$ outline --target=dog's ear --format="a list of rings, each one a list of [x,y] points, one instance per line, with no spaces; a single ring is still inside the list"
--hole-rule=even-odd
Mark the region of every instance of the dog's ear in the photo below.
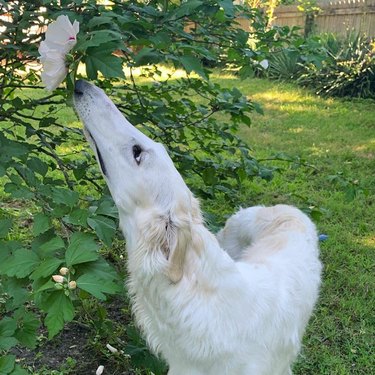
[[[193,225],[202,223],[202,218],[199,206],[199,202],[191,194],[187,202],[180,202],[171,212],[166,223],[166,240],[163,252],[169,262],[169,265],[167,275],[172,282],[176,283],[180,281],[184,273],[185,260],[187,251],[193,250],[199,255],[204,244],[198,233],[192,230]]]
[[[165,236],[165,240],[161,247],[162,252],[168,261],[169,265],[166,273],[169,279],[174,283],[179,282],[183,276],[185,259],[187,249],[191,236],[190,229],[190,225],[185,225],[188,223],[175,223],[169,215],[165,228],[166,233]]]

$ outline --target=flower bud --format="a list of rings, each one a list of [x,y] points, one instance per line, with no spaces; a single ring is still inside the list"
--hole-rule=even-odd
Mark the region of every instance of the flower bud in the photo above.
[[[106,345],[106,346],[108,350],[112,353],[118,353],[118,349],[115,348],[109,344]]]
[[[104,366],[102,365],[101,365],[97,368],[96,373],[96,375],[102,375],[104,370]]]
[[[66,267],[62,267],[59,271],[60,275],[63,275],[64,276],[68,274],[69,273],[69,269]]]
[[[70,281],[68,285],[69,289],[76,289],[77,285],[76,281]]]
[[[53,275],[52,278],[55,282],[59,283],[63,283],[65,280],[65,278],[63,276],[59,275]]]

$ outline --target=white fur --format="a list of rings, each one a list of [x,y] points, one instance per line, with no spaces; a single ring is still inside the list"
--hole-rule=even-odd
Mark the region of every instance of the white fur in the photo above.
[[[133,310],[136,320],[153,351],[163,356],[169,365],[169,375],[291,375],[291,365],[300,350],[302,336],[318,296],[321,269],[316,230],[309,218],[296,208],[282,205],[268,208],[256,207],[241,210],[227,221],[224,229],[215,237],[204,225],[197,200],[192,195],[173,165],[164,149],[129,124],[101,90],[92,85],[80,83],[80,93],[75,95],[75,107],[85,126],[88,139],[94,149],[98,148],[105,165],[107,183],[120,212],[120,225],[127,241],[129,280],[129,291],[133,301]],[[141,145],[144,153],[140,164],[134,162],[132,154],[128,152],[134,144]]]

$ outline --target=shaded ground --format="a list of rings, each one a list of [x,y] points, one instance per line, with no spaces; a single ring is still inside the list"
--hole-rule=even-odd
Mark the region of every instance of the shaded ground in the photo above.
[[[73,322],[67,325],[60,334],[50,341],[47,340],[47,330],[41,329],[39,337],[39,343],[36,349],[32,350],[24,348],[16,348],[12,351],[20,361],[19,363],[28,368],[31,373],[35,375],[84,375],[95,374],[98,366],[103,365],[105,369],[103,375],[133,375],[141,373],[131,369],[128,363],[126,355],[111,353],[106,347],[106,343],[122,342],[125,338],[119,327],[125,326],[129,320],[129,316],[123,313],[124,301],[119,298],[106,305],[108,316],[101,322],[92,321],[92,325],[87,325],[77,322]],[[107,330],[106,335],[99,331],[103,329]],[[121,351],[121,345],[116,347]],[[129,371],[123,369],[129,367]]]

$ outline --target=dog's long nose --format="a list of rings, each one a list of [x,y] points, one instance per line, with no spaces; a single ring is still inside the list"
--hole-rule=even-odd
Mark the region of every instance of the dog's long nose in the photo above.
[[[83,80],[79,80],[75,82],[75,86],[74,91],[76,95],[83,95],[84,93],[84,89],[86,85],[87,87],[87,82]]]

